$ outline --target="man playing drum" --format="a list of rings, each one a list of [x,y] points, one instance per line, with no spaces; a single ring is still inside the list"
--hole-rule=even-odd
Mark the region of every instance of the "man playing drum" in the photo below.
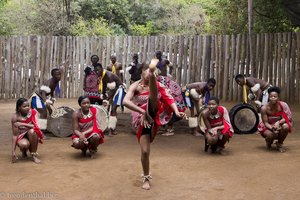
[[[38,120],[39,125],[41,129],[46,129],[47,125],[46,126],[47,122],[46,120],[48,115],[47,113],[47,109],[51,115],[52,111],[51,105],[53,105],[56,99],[54,97],[54,92],[60,93],[59,84],[60,79],[61,81],[61,73],[60,69],[56,68],[55,68],[51,70],[51,74],[52,78],[51,78],[42,85],[39,89],[40,90],[36,92],[30,97],[31,101],[31,107],[35,109],[39,112],[40,116],[38,117],[42,120]]]
[[[109,136],[117,134],[116,130],[117,118],[117,110],[118,106],[122,106],[123,101],[125,94],[125,88],[120,78],[115,74],[102,68],[100,68],[97,72],[100,81],[99,82],[99,90],[103,95],[104,99],[109,101],[110,103],[110,113],[108,125],[109,130],[108,134]]]
[[[197,116],[199,116],[200,112],[204,109],[207,104],[210,97],[210,91],[214,88],[216,84],[216,80],[214,78],[210,78],[207,82],[199,82],[191,83],[182,88],[182,93],[185,104],[190,109],[189,126],[189,127],[193,129],[193,133],[196,137],[202,135],[197,131],[198,121]],[[196,109],[197,115],[194,114],[194,107],[196,107]]]
[[[261,112],[262,120],[259,125],[258,129],[262,136],[265,138],[267,149],[270,150],[274,140],[278,140],[276,143],[277,150],[280,152],[285,152],[285,149],[283,147],[283,143],[287,136],[288,132],[291,132],[292,122],[292,118],[290,109],[286,102],[280,101],[279,100],[280,89],[277,87],[272,87],[268,89],[269,97],[269,102],[261,108]]]
[[[245,87],[246,85],[249,89],[250,87],[250,93],[248,96],[249,99],[254,101],[258,108],[259,108],[263,105],[266,105],[268,101],[268,94],[267,90],[271,87],[271,84],[263,80],[252,77],[245,77],[244,75],[240,74],[239,74],[235,76],[235,81],[236,81],[238,85]]]
[[[207,151],[208,147],[211,146],[212,152],[216,152],[221,153],[221,152],[225,147],[225,143],[231,138],[233,134],[233,130],[231,125],[230,120],[227,109],[224,107],[219,105],[219,99],[215,97],[210,97],[207,107],[201,112],[199,125],[201,130],[205,135],[205,151]]]

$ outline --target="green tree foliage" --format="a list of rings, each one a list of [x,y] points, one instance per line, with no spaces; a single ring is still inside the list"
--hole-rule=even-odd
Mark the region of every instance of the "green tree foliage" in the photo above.
[[[235,0],[125,0],[17,0],[0,0],[0,35],[27,35],[31,34],[46,35],[76,35],[80,36],[101,35],[123,35],[127,34],[134,35],[182,34],[231,34],[244,33],[248,31],[247,1]],[[292,27],[282,4],[282,0],[253,0],[254,9],[253,13],[254,17],[254,33],[291,31]]]

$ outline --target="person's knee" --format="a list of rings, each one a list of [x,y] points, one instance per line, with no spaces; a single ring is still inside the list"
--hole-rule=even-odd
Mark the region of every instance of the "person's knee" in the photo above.
[[[282,126],[282,130],[284,131],[288,131],[289,129],[289,127],[287,123],[284,123]]]
[[[90,138],[90,141],[93,143],[99,143],[100,139],[100,136],[97,134],[96,134]]]
[[[150,151],[150,149],[146,147],[145,148],[141,148],[141,153],[142,157],[149,157]]]
[[[80,141],[73,141],[73,145],[72,146],[76,149],[82,149],[84,147]]]
[[[207,139],[207,143],[210,145],[214,145],[218,142],[218,138],[210,136],[206,137]]]
[[[18,144],[19,147],[21,151],[23,151],[29,149],[30,145],[29,141],[22,139],[24,140],[19,141]]]
[[[37,136],[36,135],[35,131],[32,129],[31,129],[27,132],[28,136],[33,137]]]
[[[265,138],[265,139],[269,141],[272,140],[276,139],[274,138],[274,134],[272,132],[268,131],[267,133],[267,131],[263,134]]]

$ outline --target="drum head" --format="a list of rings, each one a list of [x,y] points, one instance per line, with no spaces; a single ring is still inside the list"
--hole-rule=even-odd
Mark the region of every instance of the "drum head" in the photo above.
[[[97,110],[97,114],[96,119],[97,117],[98,128],[99,126],[101,130],[104,131],[107,129],[108,125],[108,118],[109,116],[106,108],[100,105],[93,105]]]
[[[241,104],[234,106],[230,111],[229,116],[230,114],[230,119],[235,133],[242,134],[251,134],[256,132],[257,131],[257,127],[259,122],[259,118],[257,113],[253,106],[252,106],[248,104]]]
[[[67,137],[72,135],[73,134],[72,119],[72,115],[74,111],[74,109],[70,107],[63,106],[53,110],[52,114],[48,118],[47,126],[47,130],[54,134],[55,136],[60,137]]]

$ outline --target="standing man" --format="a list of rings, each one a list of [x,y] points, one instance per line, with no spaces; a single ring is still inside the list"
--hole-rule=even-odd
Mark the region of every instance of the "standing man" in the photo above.
[[[51,70],[51,75],[52,77],[41,86],[38,91],[34,92],[34,94],[30,97],[31,101],[31,108],[35,109],[39,112],[41,120],[38,120],[39,125],[42,130],[47,128],[47,122],[46,120],[48,115],[47,113],[47,109],[50,115],[52,112],[51,104],[52,106],[56,100],[54,97],[54,92],[59,94],[60,92],[59,82],[61,79],[61,73],[60,69],[56,68],[55,68]]]
[[[123,76],[124,72],[124,70],[122,68],[122,64],[118,62],[116,62],[116,56],[114,55],[112,55],[110,59],[111,61],[110,65],[107,66],[107,71],[109,71],[116,75],[121,79],[122,83],[124,82]]]
[[[131,76],[130,80],[130,84],[132,84],[132,83],[141,79],[141,65],[142,64],[138,63],[138,54],[136,53],[134,53],[132,58],[133,60],[134,61],[129,64],[129,69],[130,67],[129,71],[128,71]]]
[[[189,127],[193,129],[193,134],[196,136],[201,136],[201,135],[197,130],[198,125],[198,121],[197,117],[200,113],[205,107],[208,103],[210,96],[210,91],[214,88],[216,84],[216,80],[214,78],[210,78],[207,82],[199,82],[191,83],[182,88],[182,93],[186,106],[189,107],[190,111],[189,123]],[[195,116],[194,111],[194,107],[196,107],[196,111],[197,113]]]

